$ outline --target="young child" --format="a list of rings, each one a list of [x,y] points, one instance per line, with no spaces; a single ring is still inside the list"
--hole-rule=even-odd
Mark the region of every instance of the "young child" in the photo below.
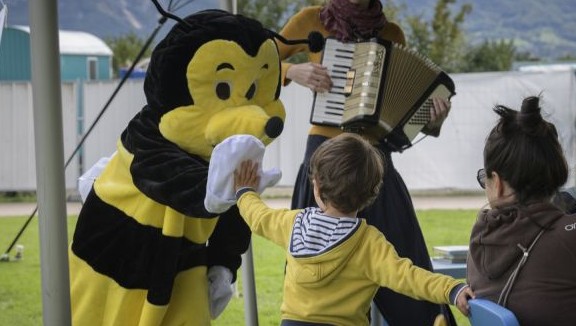
[[[296,210],[271,209],[261,200],[255,190],[259,183],[257,162],[243,161],[235,171],[234,182],[240,213],[254,233],[270,240],[288,250],[286,272],[283,291],[282,316],[282,325],[368,325],[368,313],[372,299],[380,286],[385,287],[414,298],[439,303],[454,303],[464,315],[468,315],[468,299],[475,296],[468,286],[448,276],[430,272],[416,266],[408,259],[398,257],[394,248],[376,228],[367,224],[365,220],[356,216],[358,211],[370,204],[378,194],[384,172],[382,158],[375,147],[358,135],[345,133],[324,142],[311,157],[311,180],[313,184],[315,198],[319,206]]]

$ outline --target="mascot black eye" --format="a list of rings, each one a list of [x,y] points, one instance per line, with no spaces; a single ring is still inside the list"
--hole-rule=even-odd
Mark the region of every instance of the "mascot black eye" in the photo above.
[[[216,84],[216,94],[218,98],[222,100],[226,100],[230,98],[231,92],[231,85],[227,82],[220,82]]]
[[[254,96],[256,92],[256,83],[252,83],[252,84],[245,95],[246,99],[251,100]]]

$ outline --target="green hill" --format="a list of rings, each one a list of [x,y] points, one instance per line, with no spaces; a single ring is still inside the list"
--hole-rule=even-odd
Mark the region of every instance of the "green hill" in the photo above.
[[[467,16],[464,26],[468,40],[473,44],[479,43],[485,40],[512,39],[519,52],[528,52],[539,58],[550,61],[562,57],[569,56],[576,57],[576,4],[575,0],[551,0],[547,1],[535,0],[457,0],[451,5],[452,12],[457,12],[462,5],[466,3],[472,4],[473,8],[471,13]],[[433,13],[436,0],[397,0],[398,3],[405,3],[410,13],[415,14],[422,14],[429,18]]]
[[[467,16],[464,26],[469,41],[473,44],[479,43],[485,40],[514,39],[518,52],[527,52],[548,61],[567,56],[576,57],[576,0],[456,0],[451,7],[455,13],[463,3],[470,3],[473,7],[472,13]],[[132,31],[143,38],[147,38],[156,25],[159,15],[150,0],[101,0],[97,1],[87,0],[59,0],[58,4],[60,28],[85,31],[103,38],[124,35]],[[28,1],[6,1],[9,8],[8,24],[28,25]],[[433,14],[435,4],[438,0],[392,0],[397,4],[405,4],[410,14],[421,14],[428,18]],[[219,7],[220,2],[215,0],[181,0],[188,4],[175,12],[182,16],[198,10]],[[157,38],[161,38],[174,22],[168,22]],[[162,4],[168,4],[169,0],[161,0]]]

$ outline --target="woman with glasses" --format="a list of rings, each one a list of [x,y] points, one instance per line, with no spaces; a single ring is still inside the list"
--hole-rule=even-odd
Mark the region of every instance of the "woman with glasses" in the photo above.
[[[478,171],[477,178],[487,197],[490,208],[481,211],[472,230],[467,268],[467,280],[478,297],[484,297],[500,304],[514,312],[521,325],[576,325],[576,244],[576,214],[569,215],[552,203],[552,199],[568,177],[568,168],[554,125],[543,119],[538,97],[529,97],[523,100],[520,112],[500,105],[493,110],[501,117],[487,138],[484,150],[484,168]]]

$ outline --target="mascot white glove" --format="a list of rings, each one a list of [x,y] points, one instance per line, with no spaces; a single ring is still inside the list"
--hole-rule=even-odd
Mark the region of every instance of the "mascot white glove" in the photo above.
[[[235,135],[227,138],[213,149],[209,165],[206,193],[204,204],[207,211],[217,214],[223,213],[236,203],[234,187],[234,171],[241,162],[247,160],[251,160],[258,163],[258,167],[260,176],[260,183],[257,192],[262,193],[266,188],[276,184],[281,179],[281,171],[275,168],[265,171],[262,170],[262,161],[265,150],[264,144],[257,138],[251,135]]]
[[[116,153],[115,151],[110,157],[103,157],[98,160],[94,165],[78,178],[78,188],[82,201],[85,202],[95,180],[101,173],[104,169],[107,164],[110,160]]]
[[[208,269],[207,277],[208,275],[209,288],[210,310],[211,318],[216,319],[223,311],[233,296],[234,290],[232,284],[233,275],[229,269],[223,266],[213,266]]]

